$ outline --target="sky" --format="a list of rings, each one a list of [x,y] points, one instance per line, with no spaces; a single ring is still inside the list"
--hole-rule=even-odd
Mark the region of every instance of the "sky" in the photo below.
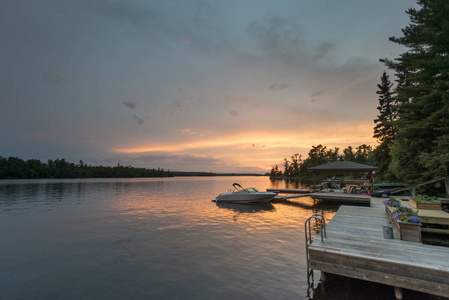
[[[321,144],[330,148],[378,144],[372,136],[378,103],[377,86],[385,66],[378,59],[398,57],[405,49],[389,41],[389,37],[402,35],[401,30],[410,23],[406,10],[417,5],[415,0],[214,0],[100,0],[0,0],[0,156],[46,160],[61,158],[77,164],[80,160],[91,165],[122,165],[180,171],[233,172],[268,172],[272,166],[297,153],[306,158],[311,147]]]

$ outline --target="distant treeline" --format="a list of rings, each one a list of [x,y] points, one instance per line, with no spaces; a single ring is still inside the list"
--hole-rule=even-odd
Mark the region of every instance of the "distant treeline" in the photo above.
[[[0,179],[27,179],[50,178],[123,178],[158,177],[191,176],[256,176],[260,174],[244,173],[246,174],[228,173],[223,174],[207,172],[194,172],[166,171],[162,168],[155,169],[137,168],[129,166],[118,165],[113,167],[97,166],[86,165],[81,159],[78,164],[68,162],[64,159],[48,160],[46,164],[37,159],[22,160],[16,157],[10,157],[8,158],[0,156]]]
[[[154,169],[136,168],[129,166],[118,165],[113,167],[95,166],[88,165],[82,161],[77,164],[68,162],[64,159],[48,160],[48,162],[44,163],[37,159],[30,159],[26,161],[16,157],[11,157],[7,158],[0,156],[0,179],[22,179],[45,178],[123,178],[146,177],[166,177],[175,176],[169,172],[162,169]]]

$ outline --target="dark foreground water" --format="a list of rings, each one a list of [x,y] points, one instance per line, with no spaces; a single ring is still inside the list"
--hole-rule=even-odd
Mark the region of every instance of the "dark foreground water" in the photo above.
[[[390,289],[383,292],[371,285],[364,287],[362,292],[356,292],[364,284],[329,280],[326,290],[319,282],[319,272],[315,272],[315,284],[310,287],[307,282],[304,237],[304,222],[313,212],[322,212],[329,221],[339,205],[315,205],[311,198],[302,198],[294,202],[257,205],[217,204],[211,201],[216,195],[229,189],[234,181],[263,190],[274,185],[284,187],[285,183],[273,183],[266,177],[231,177],[181,178],[163,179],[95,179],[73,180],[28,180],[0,181],[0,299],[307,299],[375,299],[394,298]]]

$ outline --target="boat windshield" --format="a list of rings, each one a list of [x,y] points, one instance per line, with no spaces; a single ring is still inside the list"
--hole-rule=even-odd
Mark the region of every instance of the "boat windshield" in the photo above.
[[[256,193],[259,191],[254,188],[246,188],[237,192],[242,193]]]

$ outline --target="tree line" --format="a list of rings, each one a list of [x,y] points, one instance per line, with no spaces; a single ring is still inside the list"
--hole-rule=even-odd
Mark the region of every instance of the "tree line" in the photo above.
[[[48,160],[45,164],[37,159],[24,160],[17,157],[4,157],[0,156],[0,179],[27,179],[50,178],[133,178],[156,177],[193,176],[256,176],[261,174],[247,173],[218,173],[206,172],[166,171],[162,168],[155,169],[139,168],[117,164],[118,165],[113,167],[105,166],[92,166],[87,164],[80,160],[78,164],[69,162],[64,159]]]
[[[362,153],[358,154],[358,147],[354,150],[348,147],[339,155],[338,148],[328,149],[323,145],[313,146],[309,153],[308,158],[302,161],[298,154],[293,155],[290,160],[284,159],[284,171],[279,170],[278,166],[274,166],[270,174],[289,176],[301,176],[307,174],[306,168],[336,160],[348,160],[361,162],[363,157],[367,163],[379,167],[378,178],[387,182],[398,181],[413,183],[449,175],[449,2],[445,0],[418,0],[419,9],[411,8],[406,11],[410,18],[410,24],[402,31],[403,37],[389,37],[391,42],[404,46],[407,50],[394,59],[384,58],[379,60],[389,69],[394,71],[395,81],[391,82],[388,74],[384,71],[377,86],[379,98],[378,115],[374,122],[373,136],[379,143],[374,147],[363,145]]]
[[[283,177],[292,178],[301,177],[309,175],[308,168],[336,161],[351,161],[363,164],[372,164],[373,160],[373,150],[371,146],[364,144],[354,148],[351,145],[344,149],[342,153],[340,153],[340,148],[336,147],[330,149],[320,144],[311,148],[306,159],[302,160],[301,157],[298,153],[291,156],[291,160],[284,158],[284,162],[282,170],[278,165],[273,166],[269,174],[271,178],[278,178]]]
[[[11,157],[7,158],[0,156],[0,179],[24,179],[47,178],[124,178],[147,177],[168,177],[173,176],[170,172],[160,168],[156,169],[135,168],[130,166],[125,166],[118,164],[114,167],[104,166],[94,166],[88,165],[81,160],[77,163],[68,162],[64,159],[48,160],[45,164],[37,159],[22,160],[16,157]]]

